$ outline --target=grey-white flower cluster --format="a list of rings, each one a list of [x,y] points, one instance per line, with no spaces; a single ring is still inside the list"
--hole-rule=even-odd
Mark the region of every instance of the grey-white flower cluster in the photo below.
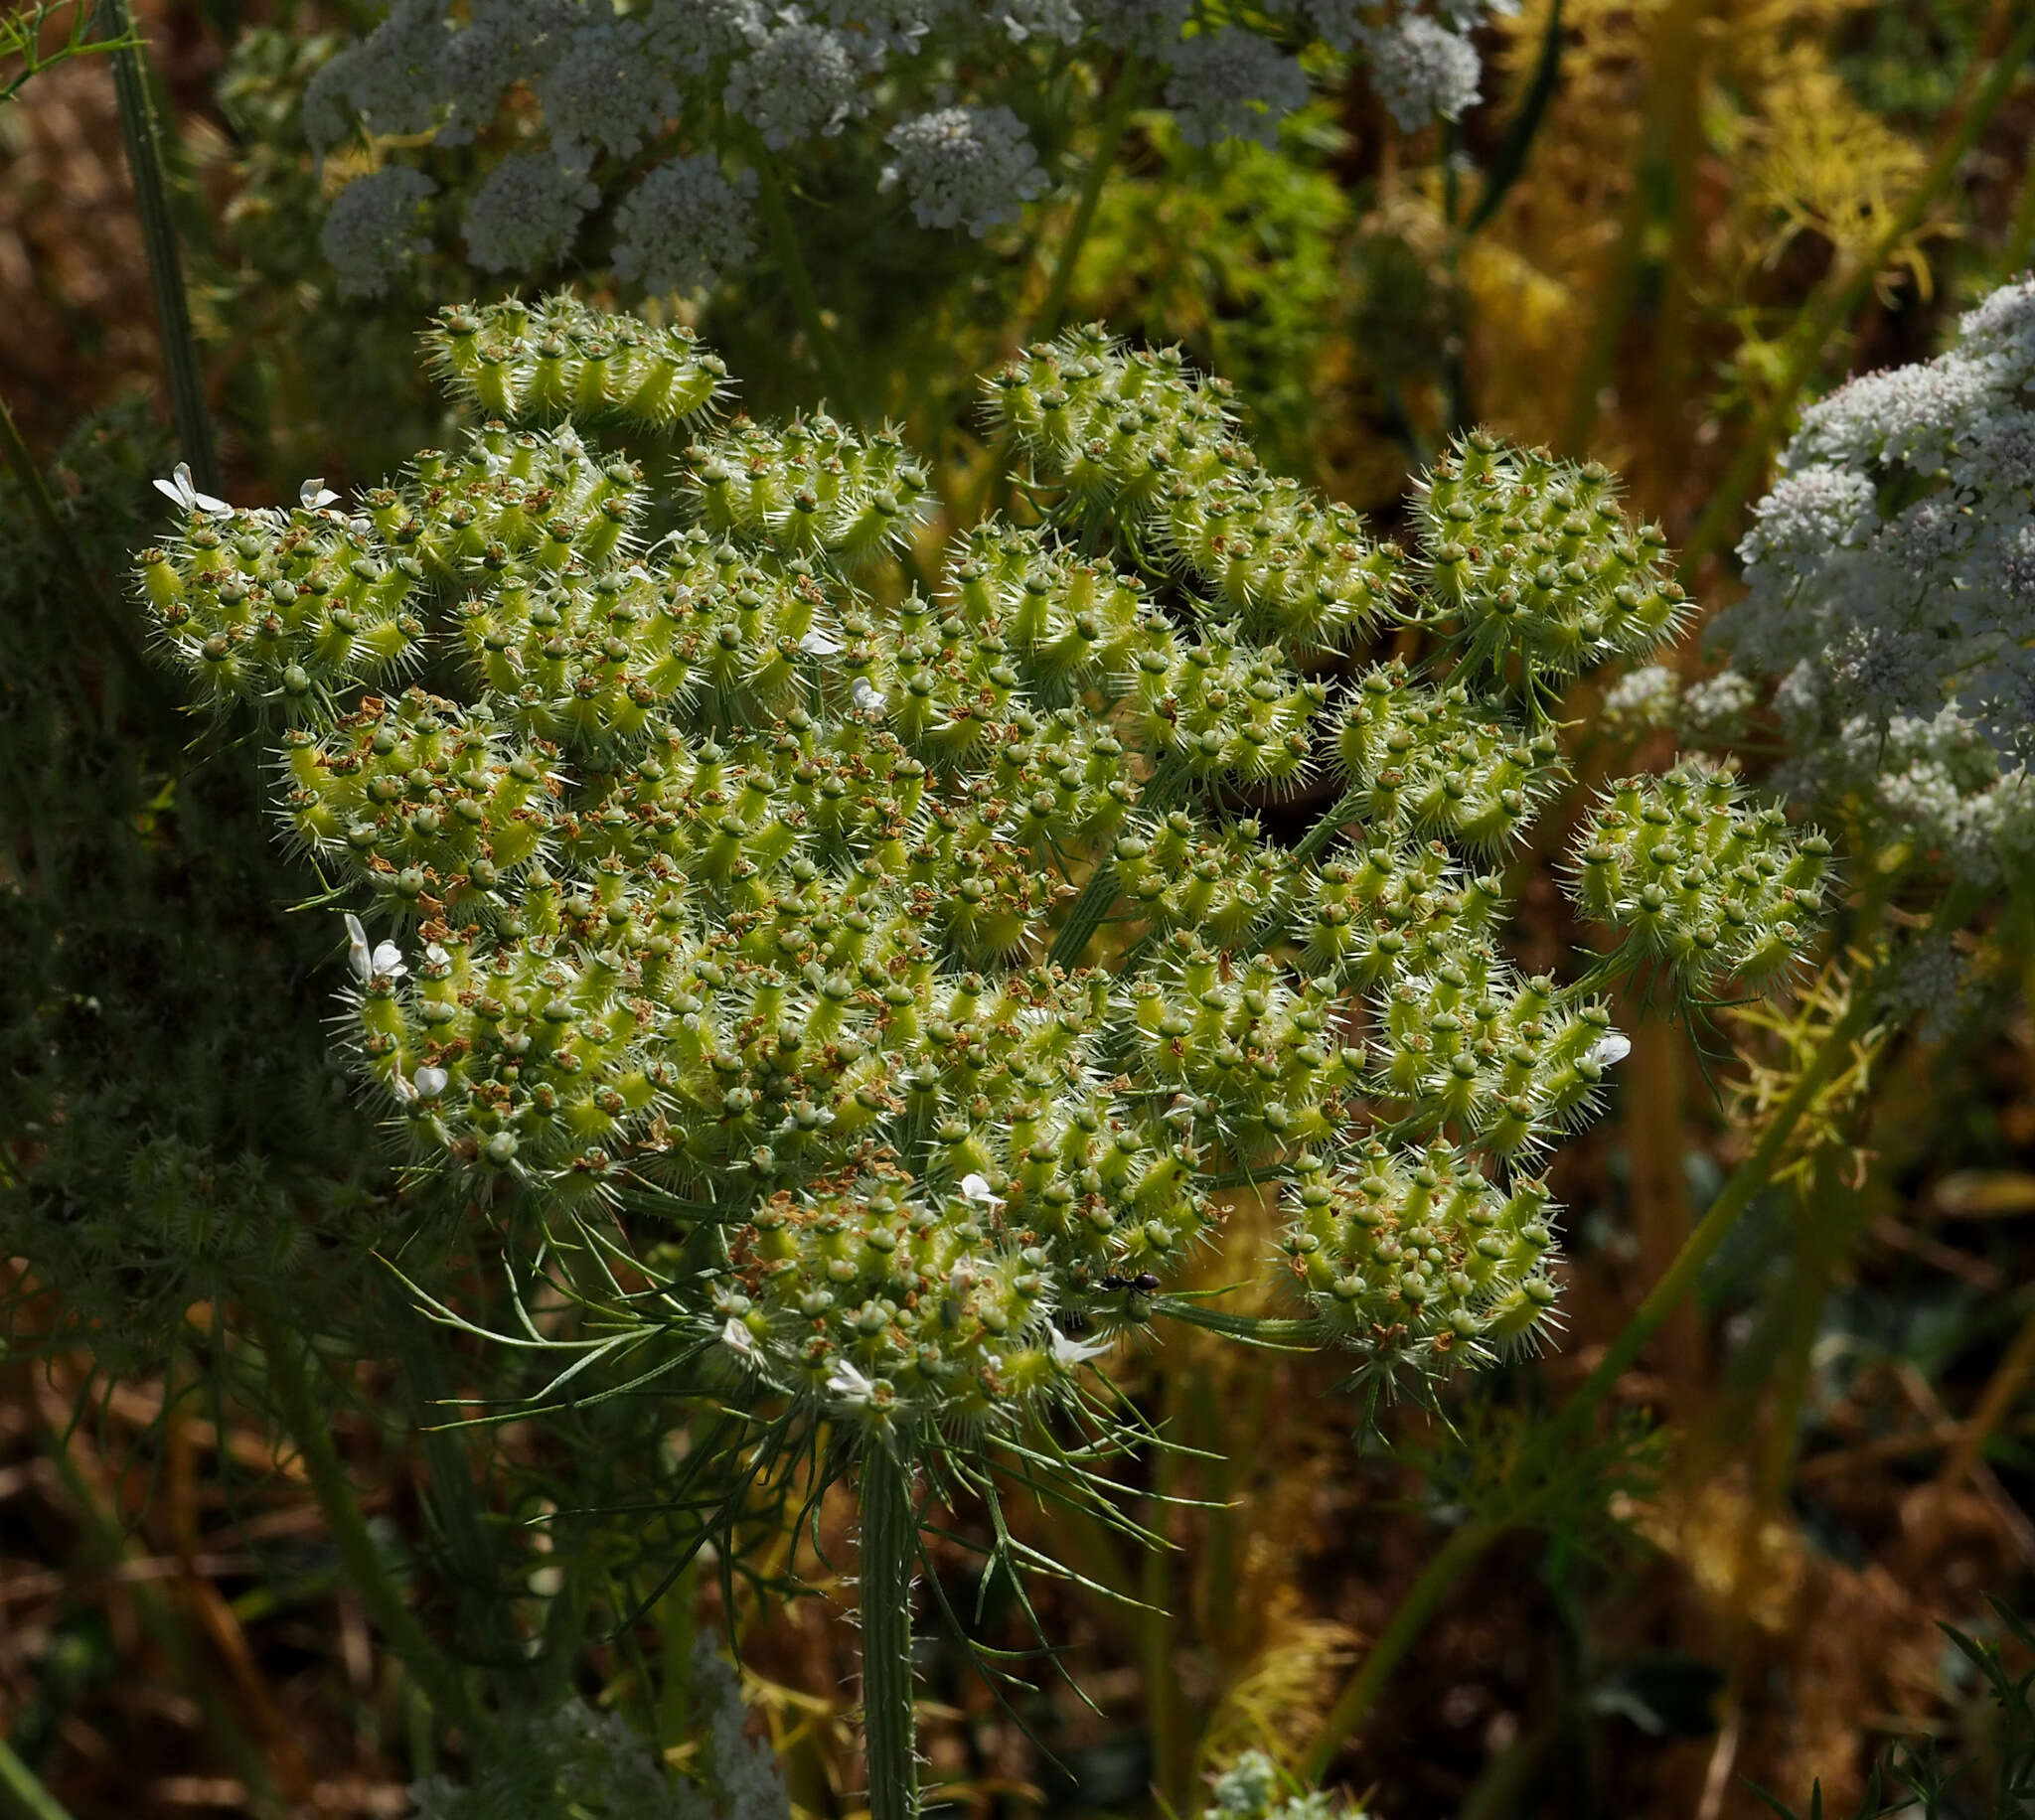
[[[885,181],[902,185],[920,225],[981,234],[1047,191],[1047,170],[1023,123],[1003,97],[1038,74],[1038,59],[1089,56],[1098,76],[1124,57],[1145,71],[1145,94],[1173,110],[1188,143],[1276,139],[1281,120],[1306,103],[1312,81],[1294,41],[1370,58],[1378,92],[1404,126],[1459,112],[1477,97],[1478,62],[1468,31],[1517,0],[1413,0],[1389,10],[1372,0],[1274,0],[1248,22],[1205,14],[1201,0],[395,0],[383,23],[320,70],[304,97],[305,134],[321,156],[355,132],[466,147],[502,119],[503,100],[519,85],[538,106],[518,112],[513,147],[472,178],[473,162],[433,163],[429,146],[408,154],[456,194],[441,209],[461,220],[469,261],[487,271],[538,275],[570,256],[610,169],[639,169],[646,146],[659,155],[613,204],[616,273],[656,289],[694,289],[747,257],[755,244],[739,171],[763,150],[792,164],[860,123],[886,148]],[[418,247],[402,208],[416,199],[388,180],[350,203],[336,238],[351,289],[381,286]]]
[[[901,182],[920,225],[937,228],[963,227],[979,238],[993,226],[1017,217],[1023,203],[1035,199],[1046,187],[1046,177],[1020,119],[1008,106],[988,107],[949,106],[907,118],[891,130],[884,141],[895,157],[884,173],[885,186]]]
[[[421,224],[420,207],[438,188],[428,176],[406,166],[389,165],[354,180],[337,195],[321,230],[320,246],[338,275],[340,292],[346,296],[376,296],[385,291],[391,278],[429,242]]]
[[[790,1808],[782,1773],[767,1743],[746,1737],[747,1714],[733,1668],[702,1637],[696,1643],[687,1668],[693,1749],[675,1783],[646,1742],[618,1714],[601,1712],[575,1699],[520,1730],[511,1760],[482,1766],[468,1784],[438,1775],[409,1788],[417,1820],[521,1820],[525,1816],[572,1813],[588,1820],[788,1820]]]
[[[739,265],[754,251],[753,221],[750,203],[757,181],[752,171],[742,169],[731,181],[714,155],[704,152],[675,157],[654,168],[625,198],[616,213],[617,238],[612,257],[616,274],[654,294],[694,294],[709,286],[721,272]]]
[[[1853,799],[1870,824],[1943,851],[1949,861],[1984,880],[2035,862],[2035,791],[2026,768],[2035,751],[2035,281],[2023,277],[1963,317],[1957,343],[1936,361],[1859,378],[1808,409],[1741,547],[1750,593],[1713,622],[1712,637],[1728,649],[1740,698],[1767,681],[1790,754],[1780,780],[1802,798]]]

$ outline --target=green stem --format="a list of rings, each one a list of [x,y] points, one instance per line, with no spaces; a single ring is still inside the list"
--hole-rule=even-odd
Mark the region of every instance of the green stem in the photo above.
[[[48,1790],[29,1767],[4,1740],[0,1738],[0,1792],[7,1796],[9,1804],[30,1820],[72,1820],[70,1813]]]
[[[1069,910],[1066,920],[1056,933],[1047,957],[1047,964],[1070,968],[1078,964],[1090,941],[1116,901],[1118,892],[1113,863],[1105,859],[1096,866]]]
[[[759,137],[752,137],[751,159],[758,181],[757,202],[798,318],[824,379],[835,395],[840,409],[858,423],[866,421],[859,390],[844,360],[839,344],[824,320],[815,288],[801,249],[786,195],[773,157]]]
[[[4,398],[0,398],[0,454],[15,476],[60,564],[77,591],[78,603],[98,623],[154,730],[166,742],[163,757],[177,752],[181,742],[178,720],[130,629],[110,605],[58,513],[41,470],[18,429]]]
[[[1317,856],[1340,831],[1362,805],[1365,793],[1360,788],[1347,793],[1328,810],[1293,848],[1295,862],[1305,862]]]
[[[873,1445],[864,1458],[861,1475],[861,1603],[865,1754],[871,1820],[917,1820],[918,1810],[910,1604],[912,1575],[919,1549],[910,1464]]]
[[[1305,1780],[1318,1783],[1326,1774],[1337,1750],[1368,1714],[1389,1675],[1412,1646],[1435,1608],[1504,1528],[1498,1521],[1486,1519],[1469,1522],[1458,1528],[1432,1559],[1404,1597],[1331,1710],[1301,1768]]]
[[[306,1473],[350,1578],[369,1612],[402,1660],[411,1679],[443,1721],[457,1724],[473,1739],[487,1735],[493,1727],[454,1669],[433,1645],[407,1605],[370,1532],[312,1391],[299,1340],[276,1320],[258,1314],[253,1320],[284,1421],[297,1443]]]
[[[215,494],[222,490],[211,419],[205,403],[176,229],[169,206],[159,129],[150,95],[145,54],[133,28],[126,0],[98,0],[96,23],[104,38],[131,40],[111,53],[123,145],[134,188],[155,300],[179,441],[198,488]]]
[[[1803,314],[1791,338],[1781,379],[1687,540],[1679,570],[1684,581],[1729,536],[1744,503],[1765,474],[1771,450],[1795,410],[1797,401],[1832,336],[1860,304],[1893,250],[1919,225],[1932,202],[1953,182],[1966,152],[1999,108],[2035,45],[2035,12],[2031,12],[1976,91],[1971,104],[1911,194],[1869,249],[1846,270],[1833,273]]]
[[[1144,71],[1135,59],[1127,58],[1115,77],[1098,128],[1098,144],[1084,179],[1076,210],[1058,248],[1048,286],[1021,345],[1048,339],[1056,332],[1067,303],[1078,258],[1093,226],[1103,192],[1144,85]]]
[[[1570,1446],[1646,1343],[1692,1290],[1732,1228],[1767,1183],[1795,1130],[1879,1012],[1868,972],[1853,981],[1851,1003],[1772,1115],[1756,1146],[1734,1171],[1670,1266],[1590,1374],[1538,1438],[1531,1453],[1544,1460]],[[1443,1596],[1498,1537],[1530,1516],[1538,1501],[1530,1498],[1506,1518],[1478,1519],[1463,1526],[1423,1572],[1334,1704],[1306,1761],[1317,1780],[1369,1712],[1382,1688]],[[1931,926],[1935,934],[1960,927],[1984,900],[1981,892],[1959,889],[1945,900]]]

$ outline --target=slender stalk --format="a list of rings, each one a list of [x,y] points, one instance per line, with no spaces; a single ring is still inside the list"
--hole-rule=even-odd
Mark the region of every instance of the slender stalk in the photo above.
[[[8,1804],[29,1820],[72,1820],[70,1813],[48,1790],[25,1762],[4,1740],[0,1737],[0,1792],[6,1796]]]
[[[179,441],[199,489],[216,493],[222,489],[211,419],[205,401],[176,228],[170,210],[159,129],[150,95],[145,54],[133,28],[126,0],[98,0],[96,22],[102,37],[129,41],[111,53],[123,143],[141,223]]]
[[[1973,95],[1969,107],[1940,147],[1928,170],[1867,251],[1848,267],[1832,273],[1806,308],[1790,340],[1780,380],[1686,541],[1680,571],[1684,580],[1727,539],[1747,499],[1766,472],[1771,450],[1794,412],[1799,397],[1832,337],[1863,300],[1892,250],[1919,225],[1928,208],[1955,178],[1964,156],[2001,105],[2035,46],[2035,11],[2031,11]]]
[[[1106,183],[1144,86],[1145,73],[1135,59],[1126,58],[1114,80],[1097,128],[1098,140],[1073,216],[1059,245],[1045,294],[1020,345],[1050,338],[1057,330],[1067,302],[1078,257],[1091,230]]]
[[[1686,1298],[1736,1223],[1770,1179],[1790,1138],[1824,1087],[1836,1075],[1879,1011],[1866,977],[1854,982],[1852,1001],[1772,1115],[1754,1150],[1739,1164],[1677,1256],[1591,1373],[1538,1438],[1533,1454],[1545,1460],[1572,1445],[1644,1347]],[[1385,1683],[1443,1597],[1500,1535],[1530,1517],[1536,1501],[1530,1498],[1506,1519],[1477,1519],[1461,1527],[1422,1573],[1334,1704],[1305,1762],[1317,1779],[1369,1713]],[[1932,927],[1937,933],[1960,927],[1983,901],[1976,891],[1957,890],[1942,905]]]
[[[910,1464],[877,1447],[869,1448],[861,1472],[861,1603],[865,1755],[871,1820],[916,1820],[919,1811],[915,1736],[910,1601],[912,1577],[919,1547]]]
[[[1495,1520],[1482,1519],[1462,1524],[1434,1556],[1405,1595],[1331,1708],[1301,1768],[1305,1779],[1318,1782],[1327,1772],[1337,1751],[1370,1711],[1390,1674],[1413,1645],[1435,1608],[1505,1528]]]
[[[838,342],[824,319],[810,272],[803,255],[775,160],[759,136],[751,144],[752,165],[758,180],[757,200],[770,240],[787,285],[795,311],[826,384],[833,390],[840,408],[859,424],[866,421],[858,386],[852,378]]]
[[[408,1607],[372,1537],[312,1391],[298,1338],[273,1319],[257,1313],[252,1324],[263,1349],[284,1422],[298,1445],[306,1473],[351,1580],[370,1614],[404,1661],[407,1673],[441,1719],[461,1726],[471,1738],[486,1735],[493,1728],[452,1665],[435,1648]]]

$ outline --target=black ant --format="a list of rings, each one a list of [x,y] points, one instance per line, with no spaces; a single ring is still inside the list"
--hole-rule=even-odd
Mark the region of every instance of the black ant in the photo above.
[[[1099,1281],[1098,1288],[1104,1291],[1129,1291],[1148,1294],[1157,1291],[1161,1287],[1161,1280],[1154,1274],[1147,1272],[1132,1278],[1126,1278],[1113,1274],[1106,1274]]]

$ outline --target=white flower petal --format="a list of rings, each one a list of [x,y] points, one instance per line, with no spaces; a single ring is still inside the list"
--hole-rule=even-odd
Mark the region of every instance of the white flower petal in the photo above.
[[[827,1382],[827,1390],[855,1402],[868,1402],[873,1394],[874,1384],[850,1361],[843,1359],[837,1363]]]
[[[354,974],[364,983],[372,978],[374,970],[372,951],[362,924],[354,913],[346,913],[344,919],[349,939],[349,961]]]
[[[407,972],[398,947],[392,941],[386,941],[375,948],[372,960],[372,970],[374,974],[385,974],[393,979],[402,978]]]
[[[442,946],[434,942],[427,945],[425,952],[425,959],[434,965],[450,966],[450,956]]]
[[[1102,1339],[1086,1342],[1070,1339],[1054,1325],[1049,1325],[1054,1362],[1062,1368],[1071,1370],[1086,1362],[1106,1354],[1113,1349],[1114,1340]]]
[[[1000,1207],[1006,1204],[1004,1198],[994,1193],[987,1179],[979,1173],[971,1173],[963,1178],[959,1190],[963,1198],[979,1205]]]
[[[799,649],[810,655],[824,657],[838,654],[843,648],[840,642],[816,626],[808,630],[799,641]]]
[[[312,477],[301,483],[299,491],[299,502],[305,510],[316,511],[336,502],[340,496],[325,487],[322,477]]]
[[[861,711],[869,713],[882,712],[886,705],[886,697],[872,685],[866,678],[857,678],[854,682],[851,692],[854,705]]]
[[[158,491],[188,511],[201,511],[214,516],[232,516],[235,510],[230,503],[199,491],[196,487],[188,462],[179,462],[169,480],[157,478],[152,483]]]
[[[418,1097],[416,1087],[397,1071],[391,1075],[391,1085],[397,1097],[406,1103],[414,1103]]]
[[[427,1065],[417,1069],[413,1078],[416,1094],[425,1099],[434,1098],[443,1093],[449,1082],[449,1073],[442,1068]]]
[[[1613,1030],[1600,1037],[1588,1053],[1585,1059],[1601,1067],[1609,1067],[1623,1060],[1631,1053],[1632,1044],[1626,1034]]]
[[[725,1323],[720,1336],[723,1344],[744,1357],[753,1360],[760,1356],[754,1336],[740,1319],[732,1316]]]

